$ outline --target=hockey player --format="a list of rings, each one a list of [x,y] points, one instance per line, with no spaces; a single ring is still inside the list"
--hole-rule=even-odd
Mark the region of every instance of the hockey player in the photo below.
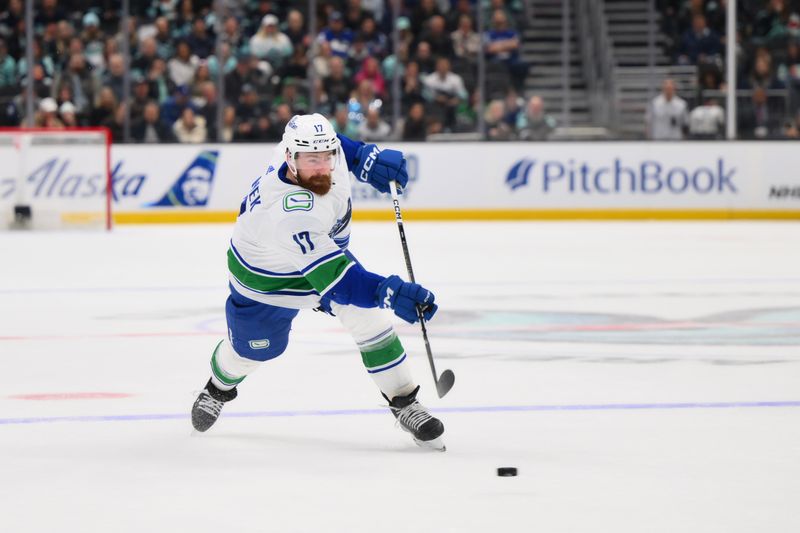
[[[197,431],[206,431],[215,423],[225,403],[237,397],[237,386],[263,362],[282,355],[288,344],[291,324],[301,308],[317,308],[337,317],[355,340],[367,371],[380,390],[401,427],[412,434],[418,445],[443,450],[443,424],[415,399],[419,390],[410,373],[403,347],[385,313],[377,308],[390,308],[402,319],[412,324],[418,320],[418,307],[426,320],[432,318],[437,309],[432,292],[417,284],[406,282],[396,275],[386,277],[367,271],[348,250],[351,217],[350,174],[385,193],[394,179],[402,188],[407,182],[406,162],[401,152],[355,141],[336,134],[330,122],[320,114],[294,116],[288,124],[265,174],[258,178],[242,202],[227,255],[230,293],[225,306],[229,337],[218,344],[211,358],[211,377],[192,407],[192,424]]]

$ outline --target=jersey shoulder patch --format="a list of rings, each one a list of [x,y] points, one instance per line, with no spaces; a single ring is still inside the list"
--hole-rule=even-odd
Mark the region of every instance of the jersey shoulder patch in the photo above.
[[[314,204],[314,195],[309,191],[294,191],[284,194],[282,202],[282,207],[285,212],[300,211],[312,211]]]

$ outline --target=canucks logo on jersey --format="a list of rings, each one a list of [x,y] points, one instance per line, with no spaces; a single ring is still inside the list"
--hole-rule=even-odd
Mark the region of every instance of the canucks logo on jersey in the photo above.
[[[339,248],[344,250],[348,248],[350,238],[349,225],[352,218],[352,204],[350,199],[348,199],[347,210],[344,216],[336,221],[329,233],[329,237],[331,237]]]
[[[189,165],[179,178],[160,200],[146,205],[150,207],[169,206],[201,207],[207,205],[211,192],[219,152],[215,150],[207,150],[200,153],[196,159]]]

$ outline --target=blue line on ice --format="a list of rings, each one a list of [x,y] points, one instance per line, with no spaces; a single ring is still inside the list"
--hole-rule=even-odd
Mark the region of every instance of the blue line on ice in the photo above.
[[[717,278],[713,279],[697,278],[676,278],[672,279],[666,278],[660,279],[593,279],[574,280],[552,279],[540,279],[535,282],[525,281],[526,285],[542,285],[546,286],[557,285],[569,286],[576,285],[661,285],[666,283],[716,285],[737,283],[742,284],[753,284],[780,285],[800,282],[800,278]],[[169,286],[163,287],[153,286],[127,287],[123,286],[95,287],[8,288],[0,288],[0,294],[100,293],[117,292],[183,292],[228,290],[224,284],[210,286]],[[440,280],[430,283],[442,286],[506,286],[517,287],[521,284],[517,281],[475,282],[457,282]]]
[[[432,408],[431,412],[442,413],[530,412],[539,411],[621,411],[654,410],[707,409],[770,408],[800,407],[800,401],[755,401],[751,402],[709,402],[663,403],[592,404],[477,406]],[[137,421],[175,420],[188,418],[189,413],[164,413],[154,414],[103,415],[0,418],[0,425],[39,424],[61,422],[114,422]],[[229,418],[257,418],[280,417],[375,415],[386,413],[386,408],[372,409],[306,410],[239,412],[229,412],[222,416]]]

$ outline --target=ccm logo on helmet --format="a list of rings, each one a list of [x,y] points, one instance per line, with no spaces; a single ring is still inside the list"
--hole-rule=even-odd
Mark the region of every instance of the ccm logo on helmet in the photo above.
[[[360,174],[359,179],[360,181],[365,182],[368,180],[367,175],[371,169],[376,160],[377,156],[380,151],[376,145],[368,155]]]

